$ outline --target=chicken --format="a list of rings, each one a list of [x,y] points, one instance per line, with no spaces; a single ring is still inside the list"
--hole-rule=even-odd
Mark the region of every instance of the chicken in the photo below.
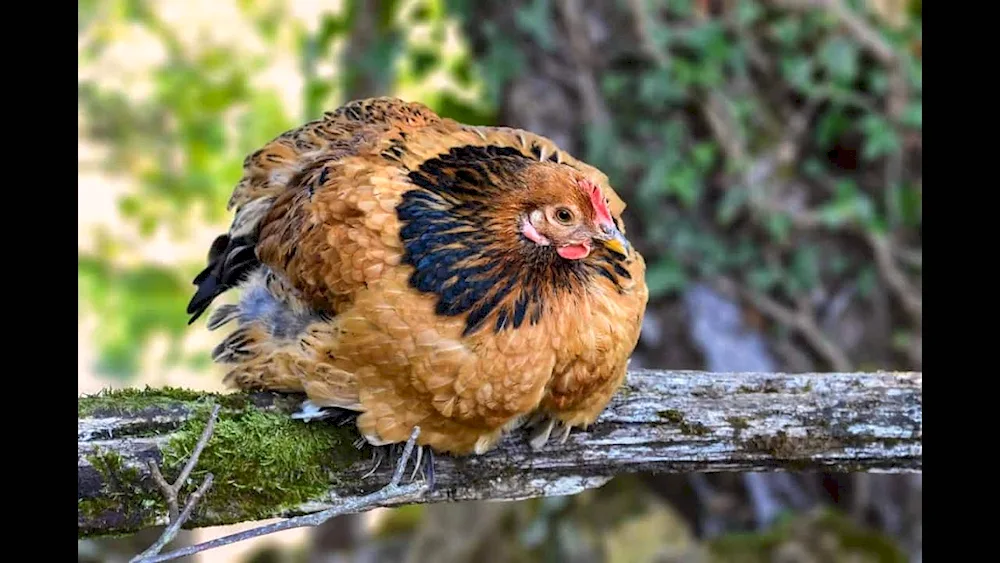
[[[424,105],[388,98],[357,100],[274,139],[245,160],[243,173],[228,206],[236,211],[231,228],[212,243],[207,266],[194,281],[198,288],[187,309],[193,323],[222,292],[240,287],[239,303],[218,306],[208,318],[210,330],[235,320],[237,327],[213,350],[213,360],[230,366],[224,381],[240,389],[306,393],[310,408],[354,410],[360,435],[373,446],[404,443],[419,425],[418,445],[453,455],[484,454],[506,434],[532,417],[540,429],[531,444],[542,448],[558,423],[564,440],[570,429],[593,423],[624,380],[629,357],[636,346],[648,296],[643,258],[626,240],[621,215],[625,205],[600,171],[566,154],[544,137],[513,128],[468,126],[439,116]]]

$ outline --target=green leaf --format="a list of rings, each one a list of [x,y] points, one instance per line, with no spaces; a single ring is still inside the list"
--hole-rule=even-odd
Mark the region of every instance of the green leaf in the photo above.
[[[819,255],[818,248],[813,245],[808,245],[797,248],[793,255],[790,271],[800,290],[809,290],[816,286],[819,282],[820,278]]]
[[[802,29],[801,23],[798,18],[785,16],[771,25],[771,32],[774,37],[785,46],[790,46],[798,41],[800,37]]]
[[[696,143],[691,151],[692,161],[698,169],[705,171],[713,165],[717,152],[717,147],[715,143],[710,141]]]
[[[672,14],[683,17],[688,17],[693,15],[693,0],[666,0],[666,4],[667,8]]]
[[[780,280],[782,276],[782,272],[766,267],[762,267],[750,271],[747,276],[747,280],[751,287],[760,292],[767,292],[774,288]]]
[[[727,189],[720,202],[716,212],[716,221],[722,226],[728,226],[744,207],[749,198],[749,190],[741,186],[733,186]]]
[[[786,243],[788,240],[792,225],[790,217],[784,213],[772,213],[765,219],[765,227],[772,238],[779,243]]]
[[[676,74],[668,69],[658,69],[653,71],[642,73],[639,77],[639,84],[638,99],[644,104],[656,109],[662,108],[683,101],[687,95],[687,91],[682,81],[676,78]],[[695,80],[691,78],[685,82],[690,83]],[[622,81],[622,88],[628,84]],[[683,67],[688,63],[681,63]],[[624,90],[619,93],[624,95]]]
[[[868,78],[868,87],[871,93],[879,95],[885,94],[888,90],[889,84],[889,79],[887,74],[884,70],[876,69],[870,72]]]
[[[859,66],[858,62],[859,56],[858,47],[852,42],[840,36],[834,36],[824,42],[820,48],[818,56],[821,63],[834,79],[846,83],[852,83],[857,77]]]
[[[901,143],[895,130],[889,122],[881,116],[873,114],[869,114],[862,119],[860,126],[865,138],[862,156],[865,160],[871,161],[883,156],[896,152],[901,149]]]
[[[687,277],[680,264],[670,258],[664,258],[655,262],[649,269],[646,274],[646,281],[649,291],[651,297],[658,297],[681,290],[687,285]]]
[[[721,22],[711,20],[692,29],[685,36],[685,43],[697,51],[702,59],[702,63],[715,62],[721,62],[727,58],[731,48]]]
[[[858,189],[856,184],[850,180],[842,180],[837,183],[834,197],[831,201],[821,206],[818,212],[820,218],[827,227],[834,228],[843,226],[849,223],[855,223],[870,226],[877,218],[875,206],[870,197]]]
[[[904,125],[918,129],[922,128],[922,100],[917,100],[909,103],[904,110],[900,120]]]
[[[815,129],[816,140],[822,149],[829,147],[844,133],[849,130],[852,124],[851,120],[845,115],[843,108],[837,106],[833,106],[824,112],[817,122]]]
[[[818,159],[816,157],[810,156],[802,163],[802,171],[805,176],[814,179],[823,177],[825,174],[825,165]]]
[[[643,177],[638,186],[638,194],[641,200],[648,203],[655,203],[661,195],[668,193],[668,186],[667,182],[670,169],[670,161],[665,158],[659,158],[654,160]]]
[[[690,208],[694,206],[700,197],[702,186],[702,177],[694,167],[687,165],[679,165],[671,167],[667,174],[666,180],[667,192],[676,196],[685,207]]]
[[[516,25],[533,37],[540,47],[547,51],[552,50],[555,45],[551,31],[550,8],[548,0],[531,0],[531,2],[516,9],[514,15]]]
[[[878,276],[873,266],[867,266],[862,268],[857,277],[857,286],[859,295],[866,298],[871,296],[872,293],[877,284]]]
[[[757,0],[740,0],[737,6],[737,23],[741,26],[749,26],[756,22],[760,19],[764,12],[763,8]]]
[[[909,227],[918,227],[922,220],[922,198],[920,192],[912,186],[904,185],[898,185],[887,188],[886,200],[889,213],[893,220],[893,224]]]
[[[782,57],[780,64],[782,75],[793,85],[804,90],[810,90],[813,86],[813,79],[814,61],[807,56],[798,54],[796,55],[789,55]]]

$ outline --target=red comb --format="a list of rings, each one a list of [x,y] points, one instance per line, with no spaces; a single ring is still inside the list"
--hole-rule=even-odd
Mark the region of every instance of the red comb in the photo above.
[[[600,223],[614,223],[607,205],[607,201],[604,196],[598,185],[587,179],[581,179],[579,183],[580,188],[584,190],[589,196],[593,207]]]

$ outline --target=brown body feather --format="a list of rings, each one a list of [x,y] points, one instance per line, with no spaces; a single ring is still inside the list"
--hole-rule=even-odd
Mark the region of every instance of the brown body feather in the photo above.
[[[600,247],[583,260],[569,261],[524,239],[518,230],[518,214],[534,201],[563,197],[589,209],[588,199],[573,183],[584,180],[600,186],[618,229],[624,205],[601,172],[560,151],[548,139],[517,129],[466,126],[437,116],[423,105],[384,98],[356,101],[279,137],[246,160],[245,173],[230,201],[236,215],[229,233],[217,240],[189,311],[198,316],[218,293],[242,285],[241,303],[219,307],[209,320],[212,329],[234,319],[240,325],[216,350],[215,359],[232,365],[226,381],[242,388],[305,392],[315,404],[359,411],[357,426],[370,443],[406,442],[413,425],[421,425],[420,444],[456,454],[481,453],[493,447],[504,432],[526,416],[539,413],[570,427],[593,423],[624,379],[628,359],[636,344],[647,299],[643,258],[633,250],[626,259]]]

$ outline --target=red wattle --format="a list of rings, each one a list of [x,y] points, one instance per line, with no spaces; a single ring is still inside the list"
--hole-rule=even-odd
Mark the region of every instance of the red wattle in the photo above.
[[[583,244],[578,244],[574,245],[570,245],[556,248],[558,253],[563,258],[572,260],[581,259],[587,256],[590,251],[590,246]]]

